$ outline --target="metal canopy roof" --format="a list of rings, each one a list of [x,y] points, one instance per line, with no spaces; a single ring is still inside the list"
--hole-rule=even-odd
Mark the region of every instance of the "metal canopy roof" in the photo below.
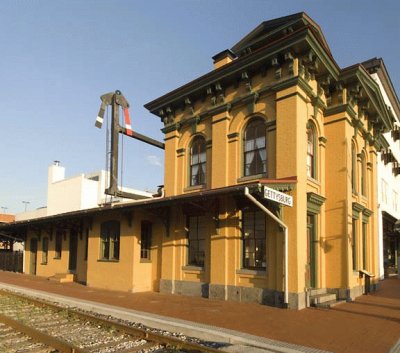
[[[161,208],[168,207],[172,205],[189,201],[192,202],[215,198],[226,195],[239,195],[244,193],[244,188],[247,187],[253,192],[260,189],[260,187],[265,185],[281,191],[287,191],[292,190],[297,181],[296,176],[282,179],[261,179],[247,183],[237,185],[214,189],[203,190],[176,196],[146,199],[134,202],[124,203],[109,204],[99,207],[37,218],[4,224],[0,224],[0,241],[3,237],[15,237],[16,234],[20,234],[30,227],[38,227],[56,223],[71,222],[73,223],[96,215],[111,211],[128,212],[138,208],[148,209],[155,208]]]

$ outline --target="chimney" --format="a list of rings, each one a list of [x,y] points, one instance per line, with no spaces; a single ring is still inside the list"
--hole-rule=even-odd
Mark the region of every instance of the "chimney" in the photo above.
[[[63,180],[65,177],[65,168],[60,165],[60,161],[55,160],[53,163],[53,165],[49,166],[48,171],[48,184],[50,184]]]
[[[214,69],[217,69],[231,62],[237,58],[237,57],[231,50],[227,49],[219,53],[212,57],[214,64]]]

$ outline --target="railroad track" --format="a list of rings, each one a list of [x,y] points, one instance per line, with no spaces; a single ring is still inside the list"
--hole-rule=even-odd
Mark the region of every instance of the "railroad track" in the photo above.
[[[134,327],[111,319],[96,316],[92,313],[88,313],[11,292],[0,291],[0,352],[14,353],[19,352],[28,353],[54,353],[58,352],[81,353],[141,353],[182,352],[195,353],[199,352],[212,353],[221,353],[221,350],[190,341],[183,340],[144,328]]]
[[[39,342],[31,337],[21,332],[10,326],[0,323],[0,348],[2,353],[28,352],[31,353],[49,353],[58,352],[54,348],[47,345]]]

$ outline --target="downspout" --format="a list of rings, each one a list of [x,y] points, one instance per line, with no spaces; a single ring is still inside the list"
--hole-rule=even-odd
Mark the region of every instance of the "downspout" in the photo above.
[[[244,187],[244,195],[253,203],[284,228],[284,304],[287,309],[288,306],[288,226],[284,223],[276,216],[262,204],[249,193],[248,187]]]

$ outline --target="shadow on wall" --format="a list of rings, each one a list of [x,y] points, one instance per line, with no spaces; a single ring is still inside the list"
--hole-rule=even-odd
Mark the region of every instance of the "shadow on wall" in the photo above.
[[[335,242],[341,240],[346,239],[348,242],[351,238],[347,232],[346,222],[347,224],[347,205],[346,200],[341,200],[336,203],[340,206],[332,208],[326,209],[326,218],[338,219],[338,223],[341,222],[341,230],[339,234],[335,234],[330,236],[320,237],[320,246],[323,250],[325,254],[329,252],[333,249]],[[346,246],[344,243],[342,246]],[[334,216],[336,212],[336,217]]]

